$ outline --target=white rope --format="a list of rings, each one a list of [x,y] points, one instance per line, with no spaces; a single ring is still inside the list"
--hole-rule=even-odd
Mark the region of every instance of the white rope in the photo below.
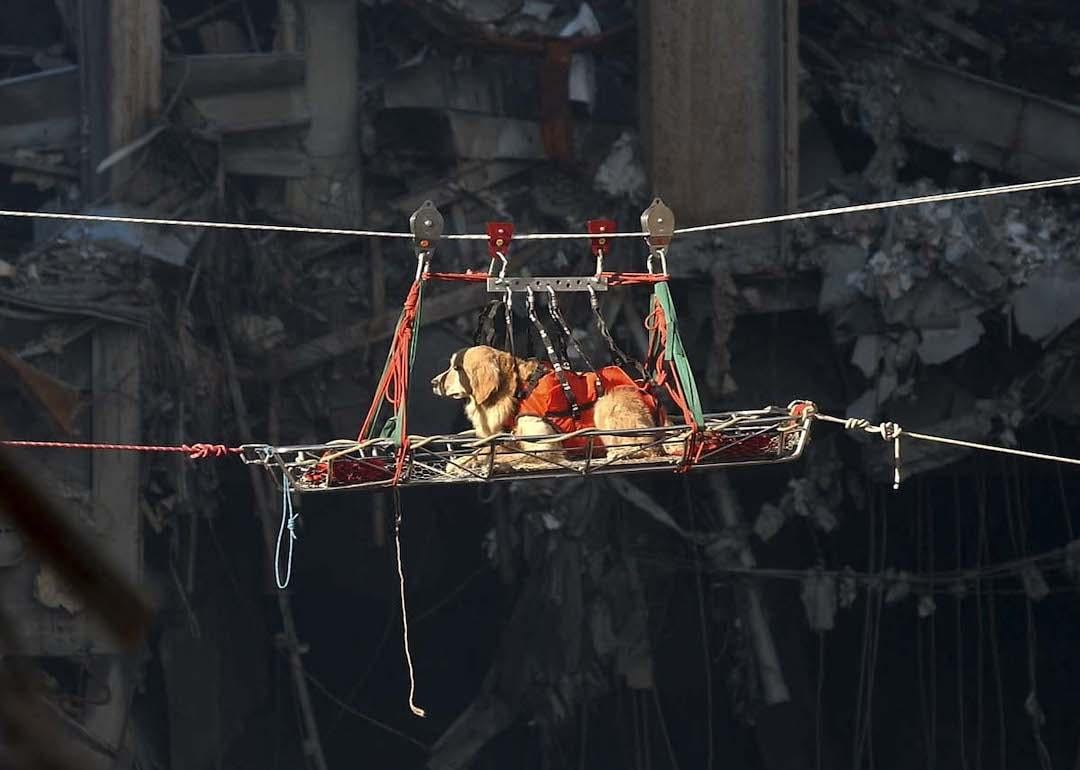
[[[1022,450],[984,444],[917,433],[906,432],[905,435],[921,440],[956,446],[1005,454],[1034,459],[1046,460],[1065,464],[1080,465],[1080,458],[1076,458],[1039,453]]]
[[[675,234],[685,234],[799,220],[933,203],[943,202],[1070,186],[1080,184],[1080,175],[1055,179],[955,192],[935,194],[903,199],[852,205],[828,209],[805,211],[718,224],[706,225],[675,230]]]
[[[397,568],[399,579],[399,587],[403,628],[403,643],[409,678],[409,692],[408,701],[410,710],[415,716],[422,717],[427,716],[425,710],[417,706],[414,701],[415,695],[415,676],[409,637],[408,616],[406,604],[406,590],[401,551],[401,545],[400,530],[402,517],[400,499],[395,489],[395,523],[394,534]]]
[[[7,217],[64,220],[112,223],[119,223],[194,227],[199,228],[247,230],[312,234],[386,238],[411,238],[412,234],[396,232],[312,227],[194,220],[181,220],[51,212],[34,212],[11,210],[0,210],[0,217]]]
[[[275,577],[278,588],[282,590],[286,589],[291,581],[294,547],[294,543],[297,538],[295,531],[295,523],[299,514],[294,514],[291,495],[289,478],[287,472],[283,470],[282,477],[282,514],[275,552]],[[284,579],[281,578],[280,569],[282,542],[286,528],[289,534],[288,550],[286,572]]]
[[[900,436],[904,436],[923,441],[1014,456],[1080,466],[1080,458],[1033,452],[1024,450],[944,437],[903,430],[898,424],[887,422],[876,425],[864,419],[856,418],[843,419],[814,412],[814,418],[823,421],[842,425],[846,430],[859,430],[881,436],[884,440],[892,441],[894,446],[894,489],[899,488],[900,476]]]
[[[1080,184],[1080,175],[1039,181],[862,204],[827,209],[813,210],[676,229],[674,234],[689,234],[879,210],[1071,186]],[[45,219],[192,227],[222,229],[382,238],[413,238],[412,233],[370,230],[242,223],[213,221],[182,220],[48,212],[37,212],[0,209],[0,217]],[[515,240],[556,240],[592,238],[596,236],[586,233],[535,233],[515,235]],[[487,234],[443,234],[442,240],[488,240]],[[643,232],[612,232],[604,235],[611,238],[635,238],[648,236]]]

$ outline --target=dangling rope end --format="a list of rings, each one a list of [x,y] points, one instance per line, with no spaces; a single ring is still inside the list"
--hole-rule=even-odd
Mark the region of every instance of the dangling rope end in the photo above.
[[[400,535],[402,519],[402,510],[399,490],[395,487],[393,491],[395,510],[395,523],[394,532],[395,548],[402,615],[403,633],[403,643],[409,678],[409,691],[408,700],[410,711],[416,716],[422,718],[426,716],[426,711],[415,705],[415,675],[410,646],[405,579],[401,554],[401,539]]]
[[[899,490],[901,479],[900,464],[901,458],[900,439],[903,431],[900,426],[895,423],[887,422],[880,425],[880,432],[883,438],[887,441],[891,440],[893,444],[894,465],[893,472],[893,491]]]
[[[894,472],[893,487],[894,491],[899,490],[901,481],[900,468],[900,438],[898,434],[893,440],[894,448]]]

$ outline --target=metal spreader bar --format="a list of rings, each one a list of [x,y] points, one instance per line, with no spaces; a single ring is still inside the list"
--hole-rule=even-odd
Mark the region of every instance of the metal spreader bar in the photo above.
[[[489,293],[505,294],[507,290],[524,293],[530,290],[546,293],[550,290],[559,293],[571,292],[606,291],[608,287],[607,278],[592,276],[568,277],[521,277],[489,276],[487,283],[487,289]]]

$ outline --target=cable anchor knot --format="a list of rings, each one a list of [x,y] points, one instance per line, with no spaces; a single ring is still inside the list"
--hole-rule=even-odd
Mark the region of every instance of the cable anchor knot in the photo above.
[[[219,444],[197,443],[192,445],[184,444],[181,448],[184,453],[188,454],[190,459],[205,459],[211,457],[223,457],[227,455],[229,450],[226,446]]]

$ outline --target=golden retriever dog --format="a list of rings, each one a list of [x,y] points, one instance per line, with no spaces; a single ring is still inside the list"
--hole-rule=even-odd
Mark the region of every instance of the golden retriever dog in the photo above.
[[[531,395],[539,389],[547,389],[562,397],[550,366],[536,359],[519,359],[504,351],[482,345],[462,349],[452,355],[447,369],[432,379],[432,389],[436,395],[465,401],[464,411],[479,439],[507,431],[521,437],[520,448],[527,452],[538,452],[544,457],[563,457],[561,450],[572,448],[562,442],[529,442],[528,437],[547,436],[574,430],[575,422],[564,413],[557,415],[521,413],[523,403],[532,403]],[[586,398],[577,397],[582,416],[576,425],[607,431],[649,428],[667,422],[657,401],[634,384],[622,370],[615,367],[608,367],[595,374],[570,373],[576,393],[586,394]],[[638,446],[648,442],[637,436],[600,436],[604,448]],[[596,391],[596,378],[604,382],[602,395]],[[590,403],[588,393],[598,396]]]

